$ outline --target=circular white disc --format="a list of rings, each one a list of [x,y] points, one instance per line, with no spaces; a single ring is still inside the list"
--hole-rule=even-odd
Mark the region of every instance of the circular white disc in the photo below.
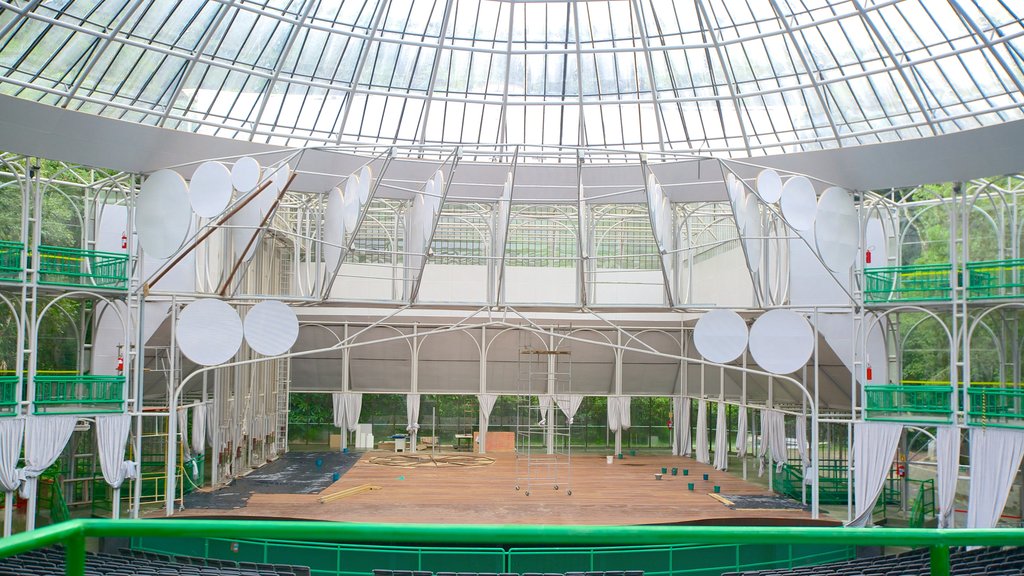
[[[176,331],[177,345],[184,355],[199,365],[210,366],[221,364],[231,359],[238,351],[243,339],[243,325],[237,313],[228,303],[214,299],[201,299],[193,302],[184,308],[178,317]]]
[[[435,184],[435,192],[438,198],[438,203],[440,203],[441,196],[445,193],[446,179],[443,172],[440,169],[435,172],[433,179]]]
[[[259,163],[254,159],[250,157],[243,157],[236,161],[231,170],[231,181],[235,189],[241,192],[248,192],[257,187],[261,177],[261,169]]]
[[[758,174],[756,184],[756,193],[766,203],[771,204],[778,201],[782,192],[782,184],[781,179],[777,172],[771,169],[764,169]]]
[[[205,274],[208,284],[209,290],[212,292],[217,290],[224,274],[224,254],[225,240],[227,236],[224,228],[217,228],[200,245],[205,256]]]
[[[265,215],[270,211],[280,192],[287,183],[292,171],[288,163],[284,163],[274,171],[270,178],[272,184],[265,189],[254,201],[258,203],[261,215]]]
[[[343,217],[346,230],[354,230],[358,222],[360,211],[360,205],[359,196],[362,183],[360,179],[353,174],[346,180],[343,203]]]
[[[346,224],[344,216],[344,199],[340,190],[335,187],[328,194],[324,220],[324,229],[323,233],[324,243],[322,249],[326,274],[331,275],[337,267],[342,257],[342,247],[346,231]]]
[[[758,199],[752,195],[747,197],[741,212],[742,216],[741,230],[743,236],[742,240],[751,270],[756,273],[760,267],[763,243],[763,232],[761,224],[761,216]]]
[[[796,176],[789,179],[783,186],[780,204],[782,212],[788,224],[796,230],[801,231],[810,230],[813,225],[817,208],[817,198],[812,183],[805,176]]]
[[[738,358],[747,347],[748,331],[745,321],[733,310],[717,309],[702,315],[695,325],[693,337],[695,346],[700,354],[707,360],[717,363],[728,363]]]
[[[808,322],[800,315],[789,310],[777,309],[762,314],[754,323],[750,330],[749,339],[749,350],[754,361],[766,371],[776,374],[789,374],[805,366],[814,350],[813,332]]]
[[[230,229],[233,246],[233,251],[235,259],[242,258],[247,261],[254,256],[259,239],[253,240],[253,235],[258,233],[258,229],[262,221],[262,217],[257,206],[257,200],[253,200],[240,209],[228,222]],[[250,250],[244,251],[248,244]]]
[[[822,260],[828,268],[835,272],[844,272],[854,263],[858,252],[858,220],[856,207],[850,194],[842,188],[832,187],[825,190],[819,200],[814,228],[815,243]]]
[[[865,267],[873,267],[886,266],[888,261],[887,239],[885,231],[881,220],[876,217],[868,218],[865,229],[865,249],[871,251],[871,262],[865,262]]]
[[[296,342],[299,331],[299,324],[293,309],[279,301],[264,301],[255,305],[247,314],[244,321],[244,334],[246,342],[256,352],[265,356],[275,356],[286,353]]]
[[[726,177],[726,185],[727,195],[731,203],[735,206],[740,198],[741,185],[738,179],[732,173],[728,173]]]
[[[421,220],[421,229],[424,249],[428,249],[430,237],[432,230],[436,213],[435,207],[432,203],[432,198],[421,195],[420,197],[423,202],[422,208],[419,213]],[[429,185],[433,188],[433,183]]]
[[[201,217],[210,218],[221,214],[230,202],[232,194],[232,184],[231,173],[225,165],[219,162],[210,161],[202,164],[194,173],[189,185],[189,192],[191,205],[194,212]]]
[[[188,197],[188,188],[184,180],[178,173],[171,170],[160,170],[150,175],[141,186],[136,205],[136,229],[141,246],[147,255],[156,258],[167,258],[174,254],[182,245],[188,233],[193,216]]]
[[[360,205],[365,205],[369,197],[373,182],[372,169],[368,166],[363,166],[360,171],[358,177],[360,185],[358,190],[358,194]]]

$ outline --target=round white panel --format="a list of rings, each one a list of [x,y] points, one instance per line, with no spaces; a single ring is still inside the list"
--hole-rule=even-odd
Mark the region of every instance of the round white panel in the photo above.
[[[322,254],[324,258],[326,274],[331,275],[337,267],[341,259],[346,227],[344,211],[344,199],[341,192],[338,188],[333,188],[328,194],[326,211],[325,211]]]
[[[254,159],[250,157],[243,157],[236,161],[231,170],[231,179],[233,187],[240,192],[248,192],[254,189],[259,183],[261,176],[261,169],[259,163]]]
[[[299,324],[293,309],[279,301],[264,301],[255,305],[246,316],[244,322],[244,334],[246,342],[254,351],[265,356],[275,356],[286,353],[293,346],[297,339],[299,331]]]
[[[660,232],[660,236],[663,247],[667,250],[672,244],[670,241],[672,236],[673,229],[672,208],[670,200],[663,193],[662,198],[662,205],[659,211],[661,217]]]
[[[817,209],[817,198],[812,183],[806,177],[796,176],[789,179],[783,186],[780,204],[782,212],[788,224],[796,230],[801,231],[810,230],[813,225]]]
[[[353,174],[346,180],[343,204],[343,219],[346,230],[354,230],[358,223],[358,219],[360,214],[360,206],[359,195],[362,184],[361,180]]]
[[[858,219],[855,205],[851,196],[845,189],[832,187],[825,190],[818,202],[817,214],[814,227],[815,242],[821,259],[829,269],[835,272],[844,272],[854,263],[858,252]]]
[[[178,318],[176,330],[177,344],[182,353],[198,365],[211,366],[224,363],[231,359],[238,351],[243,339],[243,325],[237,313],[228,303],[214,299],[200,299],[185,307]]]
[[[365,205],[369,197],[373,182],[372,169],[368,166],[363,166],[360,171],[358,177],[360,185],[358,189],[358,194],[360,205]]]
[[[887,265],[887,239],[882,222],[879,218],[873,217],[868,219],[865,229],[865,248],[871,252],[871,262],[865,262],[865,267],[878,267]]]
[[[216,228],[200,245],[200,253],[204,256],[198,261],[206,264],[200,268],[205,270],[204,274],[208,289],[212,292],[217,290],[224,275],[225,262],[224,253],[226,234],[224,228]]]
[[[431,198],[421,195],[422,205],[418,213],[421,221],[420,223],[422,235],[424,252],[429,248],[428,244],[434,223],[435,213],[435,207],[431,202]]]
[[[435,184],[435,191],[439,199],[438,201],[440,202],[440,197],[444,194],[446,185],[446,179],[443,172],[440,169],[435,172],[433,179]]]
[[[800,315],[789,310],[776,309],[765,313],[758,318],[750,329],[749,340],[749,350],[754,361],[766,371],[776,374],[789,374],[802,368],[810,358],[814,350],[813,332],[808,322]]]
[[[732,173],[728,173],[726,179],[726,186],[728,198],[733,205],[736,205],[741,198],[742,188],[742,184]]]
[[[752,195],[747,197],[741,212],[742,216],[741,227],[743,243],[750,268],[753,272],[757,272],[760,267],[763,245],[763,230],[761,224],[761,216],[758,199]]]
[[[205,218],[211,218],[222,213],[229,203],[233,192],[231,178],[231,173],[225,165],[219,162],[211,161],[202,164],[194,173],[189,185],[190,200],[193,211],[198,215]]]
[[[719,309],[703,314],[694,327],[694,343],[699,353],[707,360],[717,363],[728,363],[738,358],[747,347],[748,331],[745,321],[733,310]]]
[[[764,169],[758,174],[756,184],[756,194],[765,202],[771,204],[778,201],[782,192],[782,184],[781,179],[777,172],[771,169]]]
[[[188,233],[193,217],[188,198],[188,188],[184,180],[178,173],[171,170],[160,170],[150,175],[142,185],[136,204],[136,229],[139,241],[146,254],[155,258],[167,258],[174,254],[182,245]]]
[[[258,202],[261,214],[265,215],[269,212],[281,191],[287,183],[292,171],[288,163],[285,163],[277,168],[270,177],[272,184],[265,189],[255,201]]]
[[[242,258],[247,261],[254,257],[258,240],[252,240],[253,235],[258,233],[258,229],[262,221],[262,217],[254,199],[238,211],[228,222],[230,229],[233,246],[233,251],[235,259]],[[249,250],[245,251],[246,245],[249,245]]]

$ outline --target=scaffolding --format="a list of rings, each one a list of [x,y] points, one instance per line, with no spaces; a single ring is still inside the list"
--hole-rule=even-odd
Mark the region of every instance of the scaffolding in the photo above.
[[[560,349],[538,348],[521,343],[518,365],[519,394],[516,415],[516,478],[515,489],[529,496],[532,489],[550,487],[556,491],[562,489],[566,495],[571,495],[571,420],[564,415],[558,406],[558,399],[571,397],[572,386],[571,350],[564,346]]]

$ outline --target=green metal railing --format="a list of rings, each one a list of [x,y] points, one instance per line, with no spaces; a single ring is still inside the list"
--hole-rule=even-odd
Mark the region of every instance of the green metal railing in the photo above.
[[[968,299],[994,299],[1019,297],[1024,295],[1024,259],[1000,260],[969,262],[965,265],[968,273],[967,295]]]
[[[14,375],[0,375],[0,417],[12,415],[16,414],[17,402],[17,396],[18,376]]]
[[[950,282],[951,264],[936,264],[865,268],[864,273],[865,284],[864,299],[866,303],[948,300],[951,294]]]
[[[39,263],[38,280],[39,284],[69,287],[92,287],[121,290],[126,290],[128,286],[128,254],[123,254],[71,248],[40,245],[38,249],[39,253]]]
[[[39,414],[82,413],[103,413],[124,411],[125,376],[71,375],[36,375],[35,383],[34,413]]]
[[[918,484],[917,488],[917,492],[912,503],[908,525],[912,528],[923,528],[926,520],[930,517],[934,517],[936,513],[934,479],[916,480],[908,480],[913,484]]]
[[[968,423],[971,425],[1016,428],[1024,428],[1024,388],[1010,388],[978,387],[972,386],[967,389],[970,402],[968,410]]]
[[[46,474],[40,477],[39,488],[39,501],[46,504],[38,508],[40,512],[44,508],[48,511],[50,524],[55,524],[71,520],[71,515],[62,491],[59,476],[55,474]],[[42,522],[37,522],[38,526]]]
[[[866,397],[865,420],[936,423],[951,421],[952,416],[951,399],[952,388],[948,386],[928,385],[899,385],[876,385],[864,387]]]
[[[499,547],[517,548],[526,547],[545,548],[548,553],[567,548],[621,547],[623,542],[631,543],[631,547],[657,547],[680,550],[687,546],[709,546],[716,545],[756,547],[772,550],[788,547],[790,551],[820,550],[820,544],[834,547],[873,546],[929,547],[931,575],[946,576],[950,574],[950,546],[1021,546],[1024,542],[1024,529],[968,529],[946,530],[800,527],[628,526],[489,525],[381,524],[285,521],[212,520],[137,520],[75,519],[25,533],[16,534],[0,541],[0,558],[55,544],[63,544],[66,556],[66,575],[77,576],[84,575],[86,558],[86,538],[108,537],[214,539],[236,544],[240,554],[245,540],[285,541],[308,551],[313,543],[343,543],[347,545],[378,545],[383,542],[407,548],[429,548],[446,547],[495,549]],[[695,576],[711,575],[714,571],[703,568],[688,572],[686,565],[673,565],[672,574]],[[310,553],[301,559],[312,563],[314,559]],[[338,565],[332,573],[343,574]]]
[[[820,503],[824,505],[846,505],[849,494],[849,469],[846,459],[822,459],[819,463],[819,476],[818,481]],[[773,487],[776,492],[795,500],[801,500],[802,496],[810,497],[811,493],[809,484],[804,494],[804,474],[799,460],[792,460],[784,464],[781,471],[772,470]],[[899,479],[894,465],[883,485],[883,492],[879,499],[879,504],[898,505],[900,501]]]
[[[24,250],[24,246],[21,242],[5,241],[0,241],[0,281],[21,281],[24,277],[23,258]]]

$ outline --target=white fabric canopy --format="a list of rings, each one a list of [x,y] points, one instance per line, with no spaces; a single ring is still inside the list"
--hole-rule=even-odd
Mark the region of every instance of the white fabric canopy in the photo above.
[[[717,409],[714,467],[719,470],[726,471],[728,468],[728,444],[727,411],[725,402],[718,402]]]
[[[200,404],[194,408],[193,416],[192,439],[192,449],[194,453],[201,454],[205,453],[207,422],[207,408],[206,404]]]
[[[631,397],[627,396],[609,396],[607,399],[607,414],[608,428],[613,432],[623,431],[628,430],[631,426],[631,418],[630,414],[631,408]]]
[[[672,455],[676,456],[683,455],[688,455],[690,451],[689,446],[690,442],[689,425],[689,419],[688,415],[690,408],[690,399],[686,397],[677,396],[673,398],[673,419],[672,442]]]
[[[961,441],[960,430],[955,426],[941,426],[937,428],[936,443],[937,483],[936,496],[938,511],[938,528],[954,528],[955,497],[959,473],[960,447]]]
[[[407,404],[407,425],[406,430],[412,434],[416,434],[420,427],[418,423],[421,397],[417,394],[409,394],[406,396]]]
[[[38,476],[55,462],[65,447],[73,432],[77,421],[77,416],[34,416],[26,419],[24,434],[24,445],[25,467],[18,472],[22,481],[20,493],[23,499],[34,499]]]
[[[355,431],[360,417],[361,409],[362,393],[354,392],[334,392],[332,395],[334,425],[343,431]]]
[[[974,427],[970,431],[970,480],[967,528],[994,528],[1002,513],[1010,491],[1024,455],[1024,431],[1007,429]]]
[[[127,414],[118,414],[114,415],[102,415],[96,416],[96,436],[102,473],[107,484],[116,489],[120,487],[126,478],[136,476],[137,466],[135,462],[125,460],[125,448],[128,438],[131,425],[131,416]]]
[[[776,410],[762,409],[760,427],[761,441],[758,452],[759,462],[759,477],[765,473],[768,455],[775,462],[777,471],[781,471],[788,458],[785,440],[785,431],[784,414]]]
[[[480,453],[486,453],[486,438],[489,422],[489,416],[492,411],[498,397],[496,394],[478,394],[477,397],[479,405],[479,427],[478,440]]]
[[[555,401],[558,406],[565,416],[569,425],[572,425],[574,421],[574,417],[580,406],[584,397],[583,395],[571,394],[560,394],[554,396]]]
[[[696,457],[697,461],[706,464],[711,462],[710,456],[708,436],[707,409],[707,404],[706,400],[700,399],[698,402],[698,408],[696,438]]]
[[[854,424],[853,455],[853,479],[855,508],[854,517],[846,526],[863,527],[871,523],[872,513],[894,459],[902,431],[902,424],[878,422],[858,422]]]
[[[739,456],[745,456],[749,453],[749,449],[747,425],[747,406],[740,406],[738,412],[737,438],[736,447],[736,454]]]
[[[25,420],[20,418],[5,418],[0,420],[0,489],[4,492],[12,492],[18,489],[21,480],[17,469],[17,465],[20,458],[25,425]]]
[[[542,395],[538,397],[541,419],[538,423],[538,425],[542,425],[546,424],[548,418],[553,416],[552,412],[555,404],[554,398],[550,395]]]

